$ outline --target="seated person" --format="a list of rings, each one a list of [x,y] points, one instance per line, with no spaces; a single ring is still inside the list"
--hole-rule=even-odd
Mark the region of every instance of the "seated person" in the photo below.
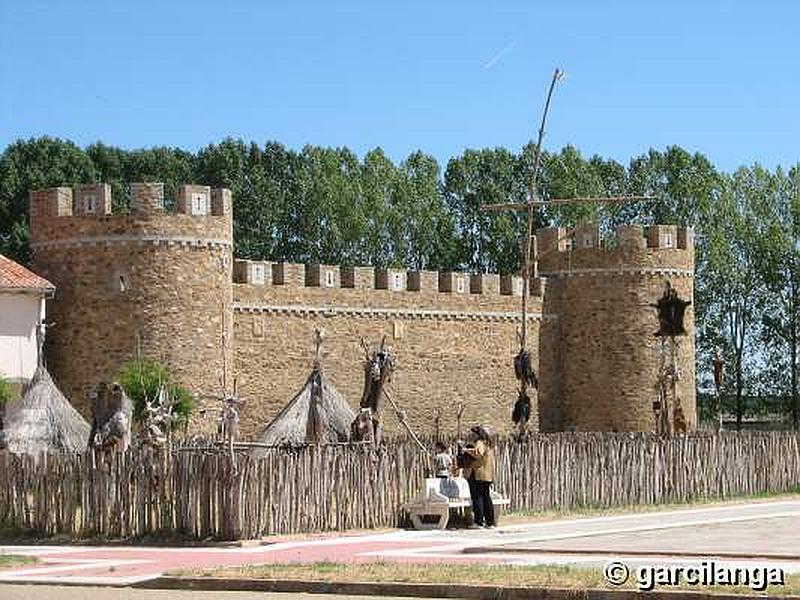
[[[434,459],[435,471],[435,475],[437,478],[444,479],[451,478],[453,466],[453,460],[451,455],[445,444],[439,440],[434,446],[435,454]]]

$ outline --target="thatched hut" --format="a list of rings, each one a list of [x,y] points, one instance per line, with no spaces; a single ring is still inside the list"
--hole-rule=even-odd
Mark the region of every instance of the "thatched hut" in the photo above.
[[[269,446],[302,445],[310,443],[326,443],[345,442],[349,441],[351,424],[355,418],[355,413],[343,397],[325,377],[321,368],[315,367],[299,392],[258,436],[255,441]],[[253,450],[254,455],[264,454],[264,450],[260,448]]]
[[[3,437],[6,448],[12,453],[37,455],[41,453],[80,452],[86,449],[90,430],[89,425],[58,389],[45,367],[40,364],[26,386],[21,399],[8,402],[5,408]]]

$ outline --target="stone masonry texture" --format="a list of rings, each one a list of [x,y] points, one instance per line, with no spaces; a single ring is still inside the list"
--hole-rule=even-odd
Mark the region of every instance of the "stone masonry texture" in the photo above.
[[[163,213],[157,189],[146,185],[147,202],[130,215],[90,217],[47,216],[31,218],[33,262],[38,272],[49,274],[57,283],[56,297],[48,307],[48,319],[55,324],[48,331],[46,350],[48,365],[62,390],[84,416],[89,417],[88,393],[100,380],[114,380],[122,364],[138,354],[167,363],[177,380],[198,394],[198,405],[208,404],[208,396],[221,393],[223,371],[232,379],[232,295],[231,216],[201,217]],[[32,202],[49,202],[47,195],[32,195]],[[35,215],[53,215],[52,211],[43,210]]]
[[[235,378],[244,404],[241,431],[248,438],[264,427],[303,385],[312,365],[314,327],[324,327],[323,367],[328,378],[355,408],[364,386],[362,337],[374,344],[385,338],[396,354],[397,368],[388,390],[415,430],[432,434],[437,415],[442,432],[455,433],[457,406],[464,404],[462,431],[478,421],[501,433],[509,431],[517,387],[511,362],[517,351],[521,287],[495,275],[401,271],[356,267],[261,262],[265,276],[251,282],[244,264],[234,279],[231,192],[211,189],[211,212],[201,215],[167,213],[163,208],[163,185],[132,184],[134,210],[128,215],[86,215],[73,209],[73,191],[66,187],[30,192],[33,268],[56,285],[56,295],[48,307],[47,362],[63,392],[88,417],[88,392],[100,380],[113,380],[122,364],[139,353],[166,363],[179,381],[197,395],[199,407],[210,406],[225,377],[229,390]],[[690,230],[662,226],[649,234],[634,226],[620,229],[615,248],[600,240],[581,244],[591,227],[581,229],[572,250],[561,229],[538,232],[539,268],[530,303],[530,346],[540,383],[532,430],[653,431],[659,339],[653,336],[658,324],[654,304],[669,280],[684,298],[692,300],[694,255]],[[686,318],[688,335],[681,340],[678,359],[682,374],[678,394],[691,427],[695,426],[693,307]],[[389,403],[383,418],[389,433],[401,428]],[[190,427],[209,429],[214,420],[197,416]],[[194,186],[182,189],[209,192],[208,187]]]

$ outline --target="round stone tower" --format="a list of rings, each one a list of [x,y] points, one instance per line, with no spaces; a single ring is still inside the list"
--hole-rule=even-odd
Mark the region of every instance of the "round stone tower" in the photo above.
[[[541,365],[542,369],[556,375],[557,383],[554,390],[539,401],[542,431],[654,431],[656,422],[653,404],[658,398],[659,358],[661,338],[655,336],[659,326],[655,305],[669,282],[683,299],[693,301],[694,281],[694,250],[692,229],[663,225],[651,226],[645,234],[641,226],[623,226],[617,229],[615,239],[602,241],[598,224],[575,228],[573,236],[567,236],[564,228],[549,228],[537,232],[540,275],[546,279],[545,310],[557,316],[547,325],[558,330],[550,338],[559,340],[554,365]],[[677,397],[690,431],[697,425],[694,357],[694,310],[690,304],[684,319],[687,336],[679,338],[677,365],[681,376],[677,388]]]
[[[111,215],[111,187],[106,184],[91,184],[71,189],[66,187],[30,192],[31,243],[34,268],[57,286],[55,298],[48,306],[47,363],[62,390],[85,415],[89,412],[88,393],[100,380],[114,380],[122,364],[138,354],[167,364],[176,380],[201,396],[220,393],[223,378],[232,386],[232,207],[230,190],[194,185],[179,186],[175,214],[164,211],[163,183],[135,183],[131,185],[132,207],[129,215]]]

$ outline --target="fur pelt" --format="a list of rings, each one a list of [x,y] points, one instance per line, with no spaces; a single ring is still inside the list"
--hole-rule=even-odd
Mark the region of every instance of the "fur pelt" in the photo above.
[[[538,380],[531,363],[530,353],[526,350],[523,349],[518,353],[514,359],[514,366],[516,378],[535,389],[538,389]]]
[[[524,391],[520,390],[518,397],[513,409],[512,416],[512,421],[516,424],[523,424],[527,423],[530,417],[531,407],[531,402],[529,397]]]

